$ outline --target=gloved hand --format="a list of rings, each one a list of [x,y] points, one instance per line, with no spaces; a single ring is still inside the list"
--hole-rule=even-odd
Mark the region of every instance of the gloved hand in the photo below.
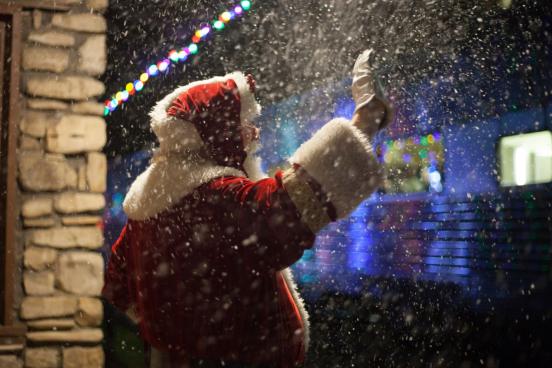
[[[393,111],[390,105],[384,96],[383,89],[378,81],[373,64],[374,60],[374,53],[372,49],[367,49],[359,55],[354,65],[352,74],[353,78],[352,87],[352,92],[353,98],[356,104],[355,112],[367,105],[376,98],[385,105],[386,113],[384,119],[380,122],[379,129],[386,127],[393,120]]]

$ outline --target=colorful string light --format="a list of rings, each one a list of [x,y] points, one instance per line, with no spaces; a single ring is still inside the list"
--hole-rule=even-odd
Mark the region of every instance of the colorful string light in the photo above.
[[[405,139],[397,139],[395,140],[389,139],[377,146],[377,152],[381,162],[388,162],[391,158],[391,151],[400,151],[404,149],[408,146],[412,147],[417,145],[418,151],[414,150],[421,159],[424,160],[430,159],[430,161],[436,161],[436,153],[432,151],[430,146],[441,141],[441,135],[438,131],[432,134],[409,137]],[[404,163],[410,163],[413,159],[412,153],[403,152],[401,156]]]
[[[157,62],[147,67],[145,72],[140,75],[134,82],[127,83],[124,88],[117,92],[104,102],[104,115],[106,116],[117,109],[131,97],[142,90],[147,82],[153,77],[167,72],[173,64],[186,61],[190,55],[196,55],[199,51],[198,44],[206,39],[208,35],[215,31],[220,31],[224,29],[229,22],[237,18],[246,12],[251,9],[251,1],[245,0],[238,2],[232,9],[224,11],[210,24],[204,25],[199,29],[195,31],[191,38],[191,43],[187,46],[179,50],[171,50],[166,57]]]

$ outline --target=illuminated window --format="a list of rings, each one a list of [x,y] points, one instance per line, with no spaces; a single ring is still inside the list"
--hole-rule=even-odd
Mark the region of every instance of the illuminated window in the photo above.
[[[384,189],[386,193],[434,192],[441,192],[443,189],[443,174],[444,152],[441,134],[438,132],[421,136],[416,136],[394,140],[388,140],[377,147],[377,153],[380,161],[385,163],[386,181],[385,179]]]
[[[499,149],[500,169],[500,178],[501,186],[519,186],[531,184],[546,183],[552,181],[552,133],[549,131],[542,131],[533,133],[504,137],[500,141]]]

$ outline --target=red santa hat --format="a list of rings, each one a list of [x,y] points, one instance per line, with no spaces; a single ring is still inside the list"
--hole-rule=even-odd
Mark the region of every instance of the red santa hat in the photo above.
[[[260,114],[261,109],[254,96],[255,83],[251,76],[246,76],[240,72],[234,72],[221,77],[216,77],[205,80],[194,82],[178,88],[160,101],[153,109],[151,113],[151,126],[159,141],[161,152],[191,152],[205,149],[219,165],[236,167],[240,170],[246,155],[240,132],[240,126],[251,121]]]

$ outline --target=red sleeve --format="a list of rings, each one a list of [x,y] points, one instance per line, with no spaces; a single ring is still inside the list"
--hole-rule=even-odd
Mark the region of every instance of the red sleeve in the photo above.
[[[112,251],[110,256],[106,273],[102,295],[111,303],[120,310],[125,313],[131,303],[129,299],[126,253],[127,249],[126,243],[127,241],[127,224],[123,229],[119,237],[112,247]]]
[[[282,185],[282,173],[278,172],[274,178],[268,178],[255,182],[243,177],[224,177],[216,180],[211,184],[211,188],[222,193],[222,205],[224,212],[222,219],[223,224],[227,229],[237,229],[234,237],[240,252],[247,264],[270,269],[280,270],[290,266],[302,257],[304,250],[312,247],[315,240],[315,235],[301,220],[298,211]]]

